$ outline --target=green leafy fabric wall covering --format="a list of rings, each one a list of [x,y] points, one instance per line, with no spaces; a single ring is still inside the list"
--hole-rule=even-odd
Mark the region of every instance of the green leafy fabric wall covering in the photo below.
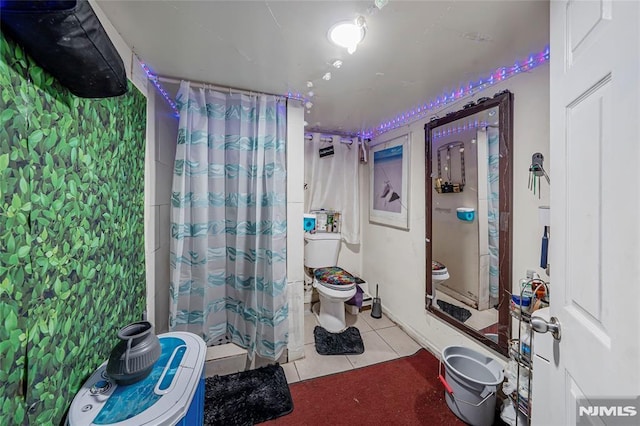
[[[131,85],[128,94],[117,98],[90,100],[75,97],[25,55],[20,47],[0,34],[0,420],[1,424],[59,424],[76,392],[91,372],[106,360],[117,339],[116,332],[122,325],[141,319],[145,304],[145,286],[143,216],[144,202],[144,148],[147,99]]]

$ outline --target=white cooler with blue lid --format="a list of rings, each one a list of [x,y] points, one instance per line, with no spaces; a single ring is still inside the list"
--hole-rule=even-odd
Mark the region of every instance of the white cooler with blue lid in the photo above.
[[[69,426],[84,425],[140,426],[147,425],[185,425],[202,424],[204,409],[204,365],[206,353],[206,343],[195,334],[184,332],[170,332],[158,336],[162,350],[161,354],[152,371],[145,379],[130,385],[119,385],[106,374],[107,362],[103,363],[92,375],[77,393],[70,407],[67,422]]]

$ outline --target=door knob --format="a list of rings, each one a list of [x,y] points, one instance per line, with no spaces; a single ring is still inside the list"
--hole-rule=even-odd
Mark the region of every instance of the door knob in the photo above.
[[[533,330],[537,332],[542,333],[550,332],[555,339],[559,341],[561,338],[561,327],[560,323],[556,317],[551,317],[549,321],[547,321],[543,318],[539,317],[532,317],[530,323]]]

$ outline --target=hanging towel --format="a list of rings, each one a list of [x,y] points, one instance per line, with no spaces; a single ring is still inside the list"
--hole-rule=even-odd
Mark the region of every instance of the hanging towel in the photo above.
[[[340,143],[341,136],[333,136],[333,142],[322,142],[320,133],[313,133],[313,140],[305,140],[305,183],[306,187],[305,196],[305,211],[318,210],[323,208],[337,211],[341,213],[341,234],[344,241],[350,244],[360,244],[359,171],[359,151],[356,140],[351,144]],[[334,155],[320,158],[319,149],[333,144],[334,150]]]

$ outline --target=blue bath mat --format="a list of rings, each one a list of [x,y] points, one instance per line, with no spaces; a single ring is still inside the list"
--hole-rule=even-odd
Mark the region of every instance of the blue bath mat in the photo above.
[[[364,345],[359,330],[354,327],[349,327],[344,331],[340,333],[331,333],[322,327],[316,326],[314,329],[314,336],[316,351],[321,355],[333,355],[356,354],[362,354],[364,351]]]

